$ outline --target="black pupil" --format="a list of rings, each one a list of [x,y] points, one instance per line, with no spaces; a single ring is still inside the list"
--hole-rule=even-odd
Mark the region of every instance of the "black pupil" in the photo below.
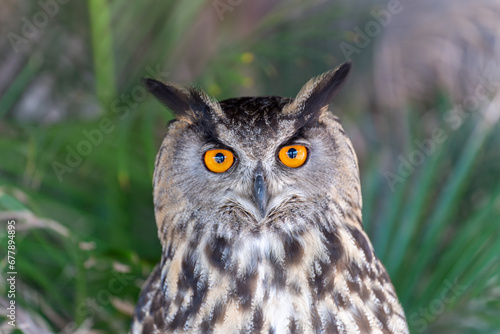
[[[220,164],[224,162],[225,158],[224,154],[223,154],[219,152],[220,153],[218,153],[214,156],[215,162]]]
[[[288,157],[291,159],[293,159],[297,157],[297,150],[294,148],[290,148],[287,152]]]

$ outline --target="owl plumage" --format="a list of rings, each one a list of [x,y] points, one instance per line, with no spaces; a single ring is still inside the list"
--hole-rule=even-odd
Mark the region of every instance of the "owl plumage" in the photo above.
[[[352,146],[338,118],[328,111],[329,104],[349,73],[351,65],[347,63],[308,82],[294,99],[278,97],[244,97],[217,102],[198,90],[146,79],[145,84],[149,91],[176,114],[176,121],[171,123],[157,157],[153,182],[155,213],[159,236],[162,246],[162,259],[143,287],[131,328],[134,333],[408,333],[406,319],[386,270],[374,254],[372,246],[362,227],[361,210],[362,202],[357,159]],[[206,151],[223,150],[235,157],[227,171],[216,173],[207,168]],[[282,160],[280,153],[283,147],[304,147],[307,155],[300,167],[289,167]]]

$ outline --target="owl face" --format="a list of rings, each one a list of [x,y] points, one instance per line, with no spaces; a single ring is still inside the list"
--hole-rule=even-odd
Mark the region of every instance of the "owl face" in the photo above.
[[[332,197],[345,198],[354,191],[348,188],[350,183],[358,196],[346,200],[360,204],[358,168],[354,152],[337,118],[326,110],[329,102],[349,72],[350,65],[346,64],[307,83],[294,100],[279,97],[237,98],[218,102],[211,100],[202,92],[148,80],[145,84],[157,98],[177,113],[177,119],[169,127],[169,131],[158,156],[154,180],[155,203],[160,207],[178,205],[186,212],[204,217],[203,222],[236,234],[256,232],[262,227],[277,229],[304,229],[307,211],[312,216],[316,210],[321,209],[322,202]],[[165,218],[160,210],[157,214],[157,222],[163,222]],[[287,220],[295,220],[293,224],[286,224]],[[293,217],[295,211],[300,217]]]

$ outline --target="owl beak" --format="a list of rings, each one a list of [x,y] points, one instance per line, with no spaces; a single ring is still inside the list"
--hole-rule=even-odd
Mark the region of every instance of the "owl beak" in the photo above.
[[[261,215],[261,218],[264,218],[266,213],[267,202],[268,198],[267,189],[262,172],[258,171],[255,176],[253,194],[255,203]]]

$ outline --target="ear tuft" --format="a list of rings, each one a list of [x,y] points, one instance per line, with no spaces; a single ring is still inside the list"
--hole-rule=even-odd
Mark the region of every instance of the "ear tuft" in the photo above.
[[[171,83],[163,83],[154,79],[144,78],[143,83],[147,90],[155,96],[160,102],[173,111],[176,117],[192,123],[197,120],[211,118],[211,114],[221,114],[222,112],[220,106],[215,100],[211,100],[204,92],[190,87],[185,87]]]
[[[351,67],[351,62],[345,62],[340,66],[321,75],[312,79],[303,86],[292,103],[285,107],[283,113],[288,116],[301,117],[306,121],[330,104],[333,98],[342,86],[350,71]]]

